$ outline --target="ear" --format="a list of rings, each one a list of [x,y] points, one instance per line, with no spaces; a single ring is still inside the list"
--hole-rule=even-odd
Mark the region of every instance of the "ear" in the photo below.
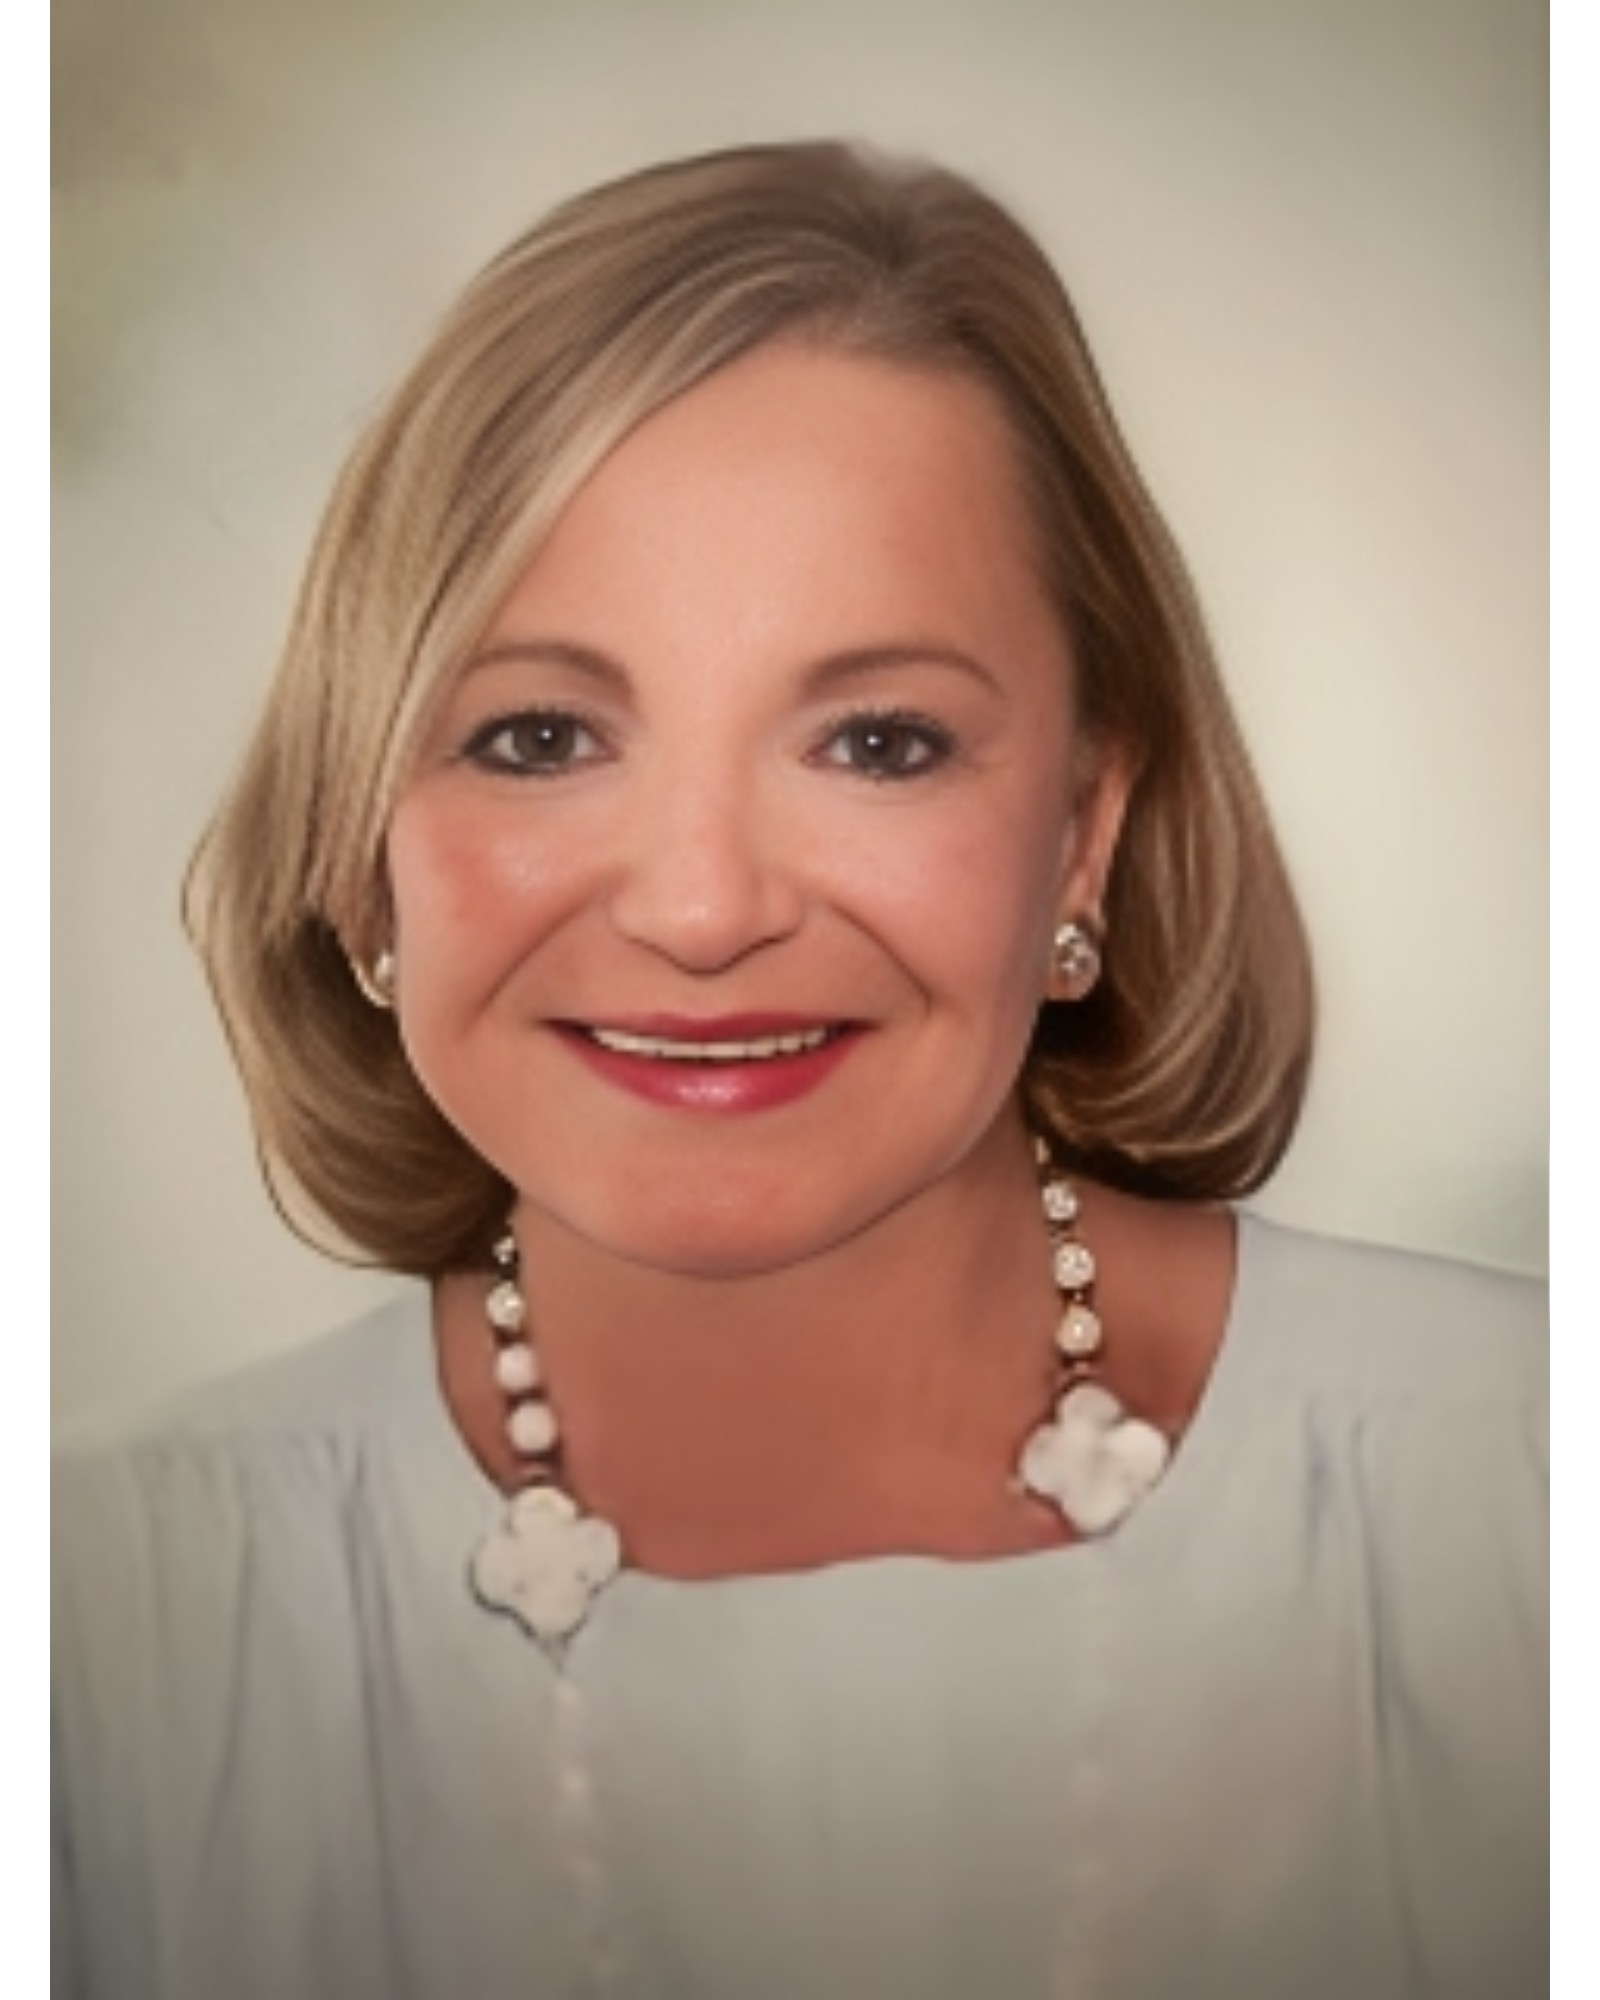
[[[370,1005],[384,1009],[393,1008],[395,995],[394,926],[386,886],[369,899],[367,905],[352,922],[331,925],[354,982]]]
[[[1090,919],[1099,923],[1105,892],[1134,780],[1133,759],[1118,745],[1093,746],[1086,753],[1066,831],[1058,914],[1061,921]]]
[[[346,957],[354,962],[369,964],[383,952],[394,948],[396,927],[392,899],[387,878],[387,863],[380,863],[372,872],[371,879],[360,886],[357,893],[343,897],[337,907],[331,905],[325,910],[324,919],[333,930]]]

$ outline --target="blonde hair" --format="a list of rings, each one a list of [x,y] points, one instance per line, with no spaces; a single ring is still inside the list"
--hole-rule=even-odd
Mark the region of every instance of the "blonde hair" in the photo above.
[[[1069,300],[1039,247],[997,203],[954,173],[819,143],[746,148],[658,166],[575,198],[510,247],[471,285],[347,463],[320,527],[277,678],[240,774],[195,856],[185,903],[247,1090],[268,1182],[291,1224],[327,1248],[421,1275],[478,1260],[502,1221],[511,1190],[444,1119],[410,1072],[393,1019],[361,996],[348,961],[369,959],[388,934],[384,830],[420,726],[542,536],[603,456],[654,410],[741,354],[784,334],[922,368],[956,370],[989,386],[1012,423],[1038,529],[1038,557],[1071,639],[1083,723],[1129,753],[1138,772],[1105,902],[1106,977],[1086,1002],[1043,1007],[1020,1083],[1031,1119],[1061,1158],[1134,1192],[1190,1198],[1237,1196],[1265,1180],[1293,1134],[1308,1068],[1312,1008],[1309,962],[1295,902],[1181,562],[1124,446]]]

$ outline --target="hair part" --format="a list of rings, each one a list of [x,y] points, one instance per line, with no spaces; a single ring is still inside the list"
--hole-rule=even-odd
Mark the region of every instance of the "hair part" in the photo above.
[[[502,1224],[512,1190],[445,1120],[409,1069],[394,1020],[363,997],[349,969],[389,938],[384,832],[421,729],[541,539],[603,457],[651,413],[742,354],[785,336],[980,381],[995,395],[1016,436],[1042,575],[1069,633],[1082,726],[1131,760],[1135,781],[1105,901],[1106,974],[1086,1002],[1043,1006],[1020,1082],[1029,1117],[1060,1159],[1135,1193],[1197,1199],[1239,1196],[1267,1178],[1293,1135],[1308,1072],[1313,1010],[1308,951],[1292,891],[1181,560],[1125,448],[1070,301],[1039,247],[1000,205],[955,173],[826,142],[745,148],[654,167],[575,198],[510,247],[470,286],[343,469],[318,532],[274,686],[236,782],[201,843],[186,888],[186,909],[245,1084],[268,1184],[291,1226],[326,1250],[425,1276],[480,1259]]]

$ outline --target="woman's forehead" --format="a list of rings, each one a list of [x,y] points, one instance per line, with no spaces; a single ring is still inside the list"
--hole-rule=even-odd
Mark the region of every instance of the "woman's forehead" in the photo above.
[[[605,456],[563,508],[489,620],[483,643],[514,637],[529,618],[669,626],[676,620],[718,620],[731,637],[760,640],[774,624],[839,625],[841,643],[853,626],[941,617],[983,622],[1029,598],[1036,613],[1048,611],[1034,576],[1032,524],[1010,425],[990,390],[966,376],[911,368],[835,350],[784,342],[749,354],[667,403]]]

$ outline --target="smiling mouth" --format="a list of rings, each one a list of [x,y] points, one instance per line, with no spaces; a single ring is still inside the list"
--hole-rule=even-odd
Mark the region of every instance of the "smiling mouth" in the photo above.
[[[619,1055],[677,1064],[730,1065],[771,1061],[809,1054],[839,1039],[848,1029],[841,1024],[740,1039],[724,1038],[699,1040],[646,1034],[580,1024],[579,1031],[595,1045]]]

